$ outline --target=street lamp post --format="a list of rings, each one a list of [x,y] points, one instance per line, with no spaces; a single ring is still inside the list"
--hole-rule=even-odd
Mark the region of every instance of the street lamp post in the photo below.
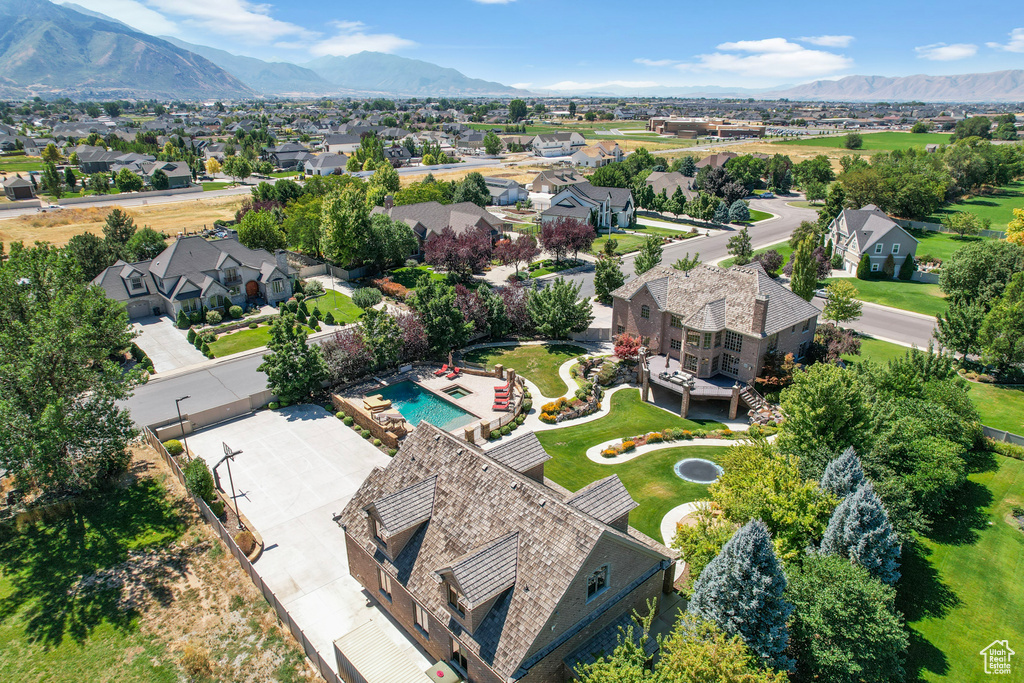
[[[185,446],[186,461],[191,459],[191,458],[187,443],[187,439],[183,425],[183,421],[180,409],[180,402],[190,398],[190,395],[186,395],[175,400],[176,408],[179,420],[179,427]]]
[[[234,505],[238,522],[236,527],[240,530],[245,529],[241,519],[234,487],[233,482],[233,478],[231,470],[231,462],[237,454],[242,453],[242,450],[234,451],[224,442],[222,442],[224,457],[213,468],[215,473],[218,466],[226,461],[229,477],[229,482],[231,489],[231,497],[234,502]]]

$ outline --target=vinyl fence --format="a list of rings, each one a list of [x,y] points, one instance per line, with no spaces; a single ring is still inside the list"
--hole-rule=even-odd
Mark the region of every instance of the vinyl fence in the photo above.
[[[282,624],[286,626],[299,644],[310,661],[327,683],[344,683],[343,679],[332,669],[325,658],[321,655],[270,588],[261,578],[248,558],[239,548],[230,532],[212,512],[204,500],[188,494],[204,518],[214,529],[243,569],[247,572],[254,585],[259,589],[269,604],[273,606]],[[148,442],[160,455],[171,470],[177,480],[184,486],[185,480],[182,469],[149,428],[144,428],[143,432]]]
[[[983,425],[983,430],[984,436],[991,438],[997,441],[1012,443],[1020,446],[1024,446],[1024,436],[1002,430],[997,429]]]
[[[125,194],[126,195],[117,194],[91,195],[80,197],[66,197],[58,200],[58,204],[62,206],[69,205],[116,201],[123,199],[145,199],[151,197],[169,196],[182,194],[203,193],[203,188],[197,184],[192,186],[159,191],[149,191]]]
[[[951,233],[952,231],[940,223],[936,223],[898,219],[893,220],[902,227],[933,232]],[[997,238],[1001,238],[1005,237],[1004,231],[990,230],[980,230],[977,235],[984,237]]]

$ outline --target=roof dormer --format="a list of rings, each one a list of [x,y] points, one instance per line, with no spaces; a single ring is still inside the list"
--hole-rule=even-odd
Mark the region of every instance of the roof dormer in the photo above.
[[[639,505],[634,501],[616,474],[594,482],[581,489],[565,500],[565,503],[590,516],[620,531],[627,532],[629,525],[629,513]]]
[[[449,566],[438,570],[446,605],[450,613],[471,635],[487,615],[499,597],[516,584],[518,557],[518,532],[514,532],[483,545],[459,557]]]
[[[364,509],[368,520],[370,537],[380,550],[390,559],[394,561],[419,527],[430,519],[433,509],[437,476],[434,475],[417,483],[374,501]]]

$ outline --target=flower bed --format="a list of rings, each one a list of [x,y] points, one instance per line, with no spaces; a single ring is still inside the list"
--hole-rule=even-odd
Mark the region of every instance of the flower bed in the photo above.
[[[727,428],[719,430],[689,430],[669,428],[662,431],[656,431],[636,436],[624,437],[620,444],[613,444],[601,451],[602,456],[609,458],[631,451],[640,446],[680,440],[687,441],[695,439],[721,439],[726,440],[770,435],[776,433],[779,429],[774,425],[753,425],[748,432],[737,432]]]
[[[599,410],[602,391],[599,387],[590,382],[584,382],[575,393],[574,397],[570,398],[563,397],[542,406],[539,419],[548,424],[553,424],[593,414]]]
[[[371,285],[381,291],[384,295],[395,299],[404,301],[410,291],[408,288],[401,284],[393,281],[390,277],[371,280]]]

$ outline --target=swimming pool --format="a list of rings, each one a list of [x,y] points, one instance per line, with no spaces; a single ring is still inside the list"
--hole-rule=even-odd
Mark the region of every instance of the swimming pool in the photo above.
[[[467,425],[477,420],[476,416],[424,389],[412,381],[402,381],[384,388],[376,392],[392,402],[393,408],[399,411],[413,427],[423,420],[446,431],[450,431]]]

